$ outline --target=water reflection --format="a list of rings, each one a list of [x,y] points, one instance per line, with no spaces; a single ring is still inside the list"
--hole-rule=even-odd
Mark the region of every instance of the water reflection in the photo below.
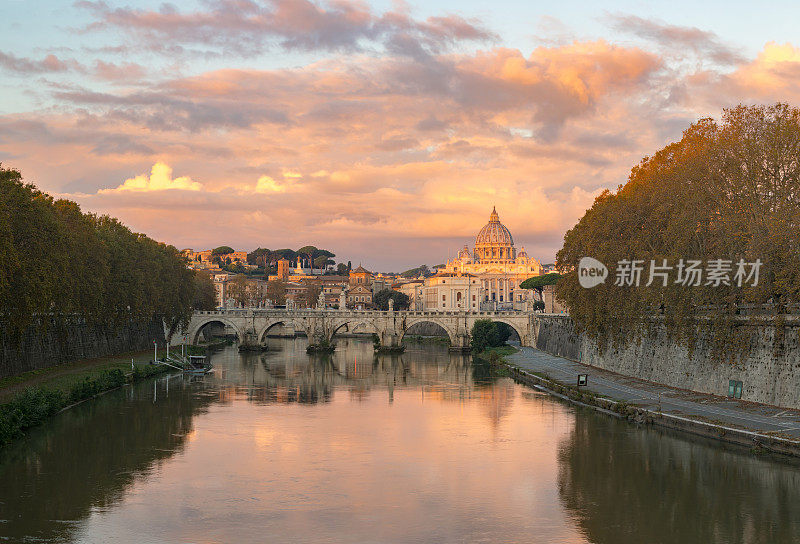
[[[240,395],[255,403],[319,403],[330,402],[335,390],[340,389],[348,392],[350,398],[362,401],[369,399],[371,390],[388,391],[388,402],[392,402],[395,387],[422,388],[424,395],[462,400],[471,398],[475,388],[485,385],[492,380],[474,381],[468,356],[449,352],[440,346],[413,345],[404,354],[376,354],[370,342],[344,338],[337,341],[337,350],[332,354],[308,355],[305,351],[306,343],[304,339],[272,339],[268,352],[237,354],[229,350],[217,357],[214,363],[221,366],[220,373],[205,379],[232,397]]]
[[[559,447],[559,491],[562,502],[574,516],[590,542],[601,544],[629,544],[672,542],[773,544],[800,542],[800,471],[795,463],[758,458],[734,448],[726,449],[715,443],[703,442],[654,429],[640,430],[624,422],[614,421],[596,414],[581,414],[575,421],[574,429]]]
[[[164,460],[182,452],[191,433],[193,416],[203,413],[215,396],[200,394],[180,378],[166,378],[111,393],[62,413],[52,422],[32,432],[27,438],[0,452],[0,520],[0,535],[13,540],[25,538],[56,542],[71,541],[75,526],[95,508],[104,508],[119,501],[134,482],[152,474]]]
[[[63,413],[2,454],[0,466],[0,539],[58,542],[261,542],[269,539],[297,542],[554,542],[563,544],[667,542],[790,543],[800,531],[800,484],[797,467],[651,430],[644,430],[593,413],[579,411],[505,378],[489,379],[474,370],[468,359],[436,345],[418,345],[399,355],[375,356],[370,342],[343,338],[332,356],[308,356],[302,339],[271,340],[270,352],[239,354],[233,346],[213,355],[214,373],[203,377],[176,376],[117,391]]]

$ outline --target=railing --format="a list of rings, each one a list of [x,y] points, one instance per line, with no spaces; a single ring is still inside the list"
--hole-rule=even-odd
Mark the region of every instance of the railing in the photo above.
[[[377,316],[386,317],[399,315],[409,317],[477,316],[494,316],[517,317],[529,315],[534,312],[514,310],[480,311],[427,311],[405,310],[388,311],[376,310],[354,310],[318,309],[264,309],[260,308],[246,309],[231,309],[204,311],[194,311],[195,315],[244,317],[257,316],[284,316],[288,314],[300,316],[311,316],[328,315],[333,316],[342,315]],[[549,315],[540,313],[536,315]]]

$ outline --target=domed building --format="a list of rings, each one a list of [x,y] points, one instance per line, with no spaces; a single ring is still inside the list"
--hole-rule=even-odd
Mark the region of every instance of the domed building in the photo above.
[[[513,261],[516,257],[516,251],[514,247],[513,237],[510,232],[500,221],[495,208],[493,207],[488,224],[483,227],[476,237],[474,252],[475,261],[484,262],[505,261],[503,262]]]
[[[512,233],[501,223],[497,210],[493,208],[488,222],[477,234],[472,252],[466,244],[457,254],[457,258],[448,261],[434,278],[468,276],[478,281],[482,308],[510,308],[516,305],[525,303],[527,291],[519,288],[519,284],[530,277],[542,274],[542,267],[539,261],[529,256],[523,247],[518,253],[515,247]],[[458,292],[451,293],[438,293],[431,300],[435,299],[437,308],[424,309],[475,309],[447,303],[447,296],[458,297]],[[435,279],[430,285],[437,285]],[[469,294],[475,293],[474,287]]]

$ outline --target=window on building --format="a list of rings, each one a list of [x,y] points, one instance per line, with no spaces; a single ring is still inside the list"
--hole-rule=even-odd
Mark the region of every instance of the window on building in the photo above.
[[[476,295],[472,295],[472,301],[475,302],[476,300]]]
[[[442,295],[442,301],[445,302],[446,300],[446,295]]]

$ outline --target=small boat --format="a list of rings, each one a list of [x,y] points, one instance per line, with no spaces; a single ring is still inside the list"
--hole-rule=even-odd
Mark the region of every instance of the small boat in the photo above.
[[[184,368],[184,372],[192,374],[205,374],[211,372],[212,366],[207,360],[206,355],[190,355],[188,358],[188,362]]]

